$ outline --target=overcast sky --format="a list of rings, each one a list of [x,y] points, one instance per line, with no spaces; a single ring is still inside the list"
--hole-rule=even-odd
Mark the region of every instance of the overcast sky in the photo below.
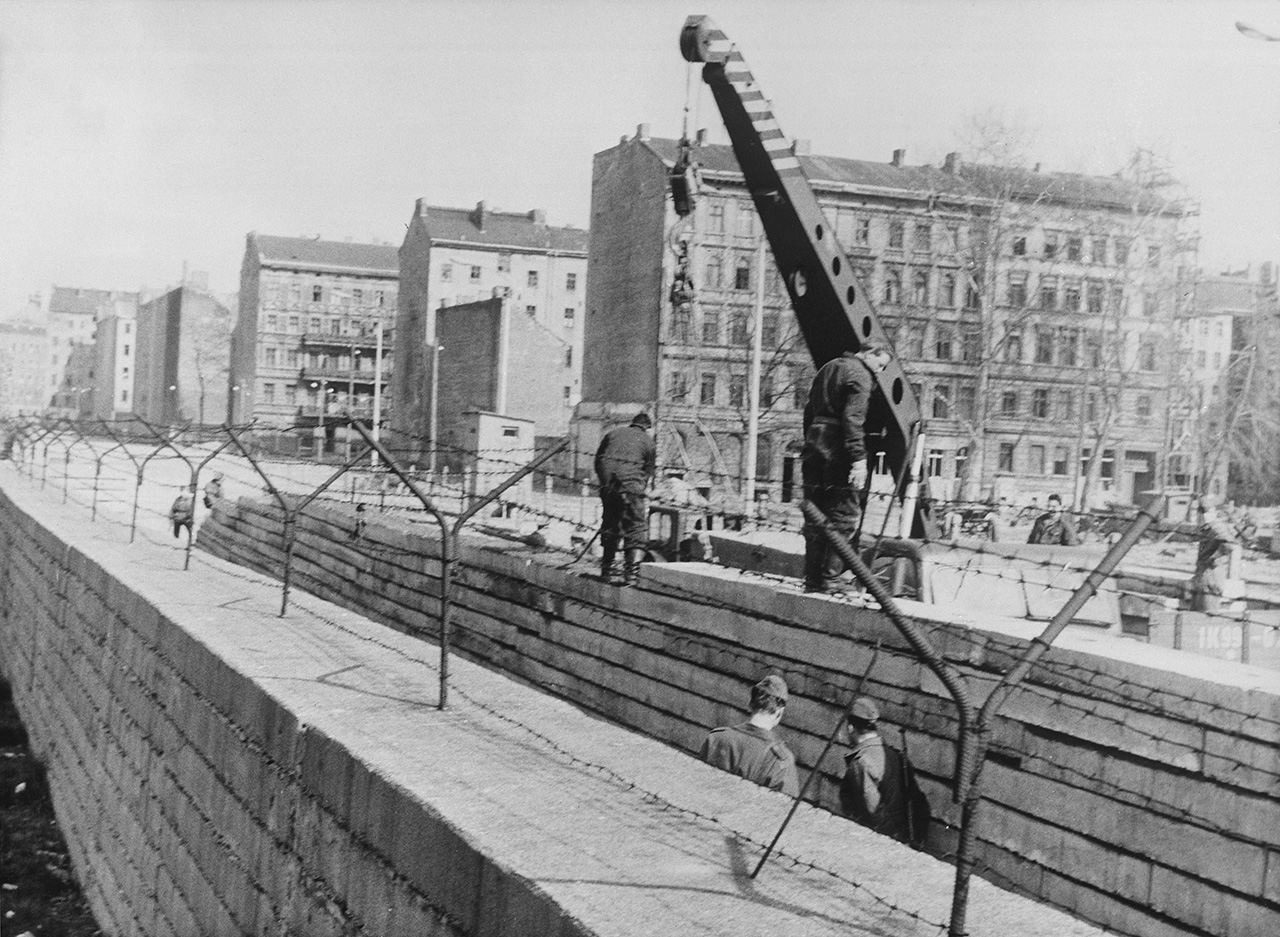
[[[0,315],[16,312],[30,292],[54,285],[130,290],[175,283],[184,267],[208,271],[215,291],[235,290],[247,232],[400,243],[416,197],[443,206],[546,210],[549,223],[588,226],[592,156],[648,122],[657,136],[679,136],[685,104],[714,141],[727,142],[712,99],[678,53],[678,34],[687,13],[709,13],[744,53],[788,136],[810,139],[814,153],[886,161],[902,146],[910,163],[941,160],[968,114],[993,109],[1039,132],[1030,157],[1047,169],[1112,173],[1138,145],[1160,152],[1201,203],[1201,263],[1210,270],[1280,259],[1280,44],[1247,39],[1234,28],[1237,19],[1280,36],[1280,0],[1045,2],[1014,0],[859,2],[645,0],[523,2],[174,0],[138,3],[4,0],[0,4]]]

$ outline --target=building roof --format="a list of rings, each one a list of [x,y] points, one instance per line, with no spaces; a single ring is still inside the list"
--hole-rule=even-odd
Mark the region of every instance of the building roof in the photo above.
[[[1202,316],[1244,313],[1254,313],[1257,304],[1256,297],[1257,284],[1250,280],[1242,277],[1205,277],[1197,280],[1194,307],[1194,315]]]
[[[284,266],[318,271],[370,273],[395,278],[399,276],[398,248],[390,245],[327,241],[316,238],[288,237],[257,234],[250,234],[250,244],[255,245],[260,264],[271,266]]]
[[[899,165],[838,157],[802,154],[797,157],[808,179],[817,189],[850,188],[916,196],[982,200],[1005,188],[1016,198],[1045,198],[1100,207],[1130,209],[1137,203],[1145,210],[1160,205],[1149,194],[1117,176],[1100,176],[998,167],[956,161],[954,172],[928,165]],[[741,178],[741,172],[731,146],[720,144],[703,144],[697,148],[697,159],[703,171],[709,174],[730,174]],[[668,165],[674,165],[679,153],[679,141],[649,137],[642,141]]]
[[[431,240],[472,244],[498,248],[522,249],[536,252],[587,253],[588,231],[570,226],[558,227],[547,225],[540,209],[524,213],[492,211],[482,201],[472,210],[425,205],[420,199],[417,209]]]
[[[50,314],[82,314],[95,315],[102,305],[120,300],[137,302],[138,293],[53,286],[48,309]]]

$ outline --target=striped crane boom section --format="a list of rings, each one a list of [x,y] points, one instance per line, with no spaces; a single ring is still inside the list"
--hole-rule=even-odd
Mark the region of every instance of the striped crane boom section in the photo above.
[[[884,451],[886,463],[897,479],[909,468],[910,448],[922,425],[919,404],[876,313],[837,240],[800,163],[740,52],[707,16],[689,16],[680,37],[681,51],[687,61],[704,64],[703,79],[712,91],[789,296],[805,342],[817,367],[847,351],[874,344],[890,349],[892,361],[877,377],[881,393],[874,395],[867,420],[869,444]]]

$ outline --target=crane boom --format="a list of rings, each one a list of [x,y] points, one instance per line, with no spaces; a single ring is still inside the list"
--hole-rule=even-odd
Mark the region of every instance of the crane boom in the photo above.
[[[816,367],[846,352],[874,344],[890,349],[892,362],[876,377],[882,394],[874,394],[867,416],[867,435],[879,438],[887,466],[899,482],[904,472],[911,473],[912,447],[922,428],[921,410],[913,390],[874,309],[836,237],[798,160],[780,129],[769,102],[760,91],[740,52],[708,16],[695,15],[687,18],[680,37],[681,52],[688,62],[704,64],[703,79],[712,91],[798,321],[799,327]]]

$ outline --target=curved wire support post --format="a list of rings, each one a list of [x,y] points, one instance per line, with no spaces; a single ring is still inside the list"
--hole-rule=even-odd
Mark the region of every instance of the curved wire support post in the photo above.
[[[52,436],[45,442],[42,448],[42,473],[41,486],[42,490],[46,486],[48,463],[48,453],[50,446],[60,438],[64,434],[70,430],[70,425],[64,426],[60,429],[56,428],[67,421],[60,419],[55,423],[55,430]]]
[[[269,492],[275,499],[284,514],[283,538],[284,542],[284,564],[282,572],[282,599],[279,617],[284,617],[287,611],[292,574],[292,560],[296,536],[296,520],[298,515],[317,497],[370,453],[371,449],[367,448],[344,464],[320,485],[292,507],[244,444],[230,424],[224,424],[223,429],[230,437],[229,442],[237,448],[264,481]]]
[[[83,443],[92,451],[92,446],[88,444],[86,435],[77,422],[71,424],[70,429],[75,433],[77,438],[64,446],[64,465],[62,495],[62,503],[66,504],[68,497],[68,487],[70,456],[72,448],[78,443]]]
[[[956,855],[956,876],[948,937],[966,937],[965,923],[970,881],[976,862],[974,854],[982,796],[981,778],[990,739],[991,723],[1014,689],[1024,680],[1036,663],[1050,648],[1052,644],[1144,533],[1163,513],[1166,497],[1162,494],[1141,510],[1119,539],[1055,615],[1041,634],[1032,640],[1027,650],[1015,665],[1006,672],[984,701],[974,726],[975,737],[966,794],[963,805],[959,844]]]
[[[140,491],[146,466],[148,462],[166,448],[171,449],[191,470],[192,466],[191,460],[173,444],[171,437],[158,431],[153,425],[142,419],[135,417],[136,421],[142,424],[159,443],[137,466],[135,493],[132,511],[130,530],[130,544],[134,541],[136,530],[136,519],[138,510]],[[188,529],[188,540],[192,532]]]

